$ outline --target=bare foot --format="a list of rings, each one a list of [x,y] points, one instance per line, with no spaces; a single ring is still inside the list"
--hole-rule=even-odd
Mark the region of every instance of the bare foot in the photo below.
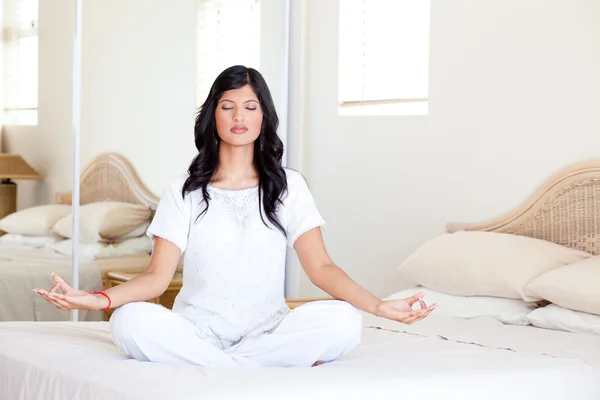
[[[315,361],[317,362],[313,363],[312,367],[313,367],[326,363],[325,361]]]

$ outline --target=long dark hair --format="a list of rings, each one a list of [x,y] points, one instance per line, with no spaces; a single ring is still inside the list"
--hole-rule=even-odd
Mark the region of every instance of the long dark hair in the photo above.
[[[184,183],[182,193],[183,197],[194,190],[201,189],[205,207],[200,213],[198,217],[202,216],[208,209],[210,197],[207,187],[217,171],[219,160],[219,145],[220,141],[216,128],[215,113],[218,102],[225,91],[236,89],[249,85],[257,96],[263,113],[263,117],[260,134],[255,142],[253,158],[253,165],[259,176],[258,194],[259,198],[259,208],[262,221],[267,225],[263,217],[263,209],[269,221],[286,236],[288,235],[278,218],[276,212],[282,196],[287,190],[287,183],[286,174],[281,164],[284,148],[283,144],[277,133],[279,121],[270,91],[262,75],[254,69],[243,66],[233,66],[224,70],[215,80],[204,103],[201,107],[195,122],[195,143],[198,153],[187,170],[189,175]]]

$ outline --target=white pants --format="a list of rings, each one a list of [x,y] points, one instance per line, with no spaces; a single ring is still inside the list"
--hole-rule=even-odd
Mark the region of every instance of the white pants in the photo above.
[[[232,347],[221,349],[215,341],[198,336],[198,327],[186,318],[160,305],[144,302],[129,303],[117,308],[111,316],[110,323],[115,344],[125,352],[128,356],[138,360],[181,365],[191,365],[211,367],[223,367],[241,365],[272,367],[310,366],[317,361],[333,361],[353,349],[361,340],[362,323],[361,312],[346,302],[333,300],[306,303],[292,310],[272,333],[246,337]]]

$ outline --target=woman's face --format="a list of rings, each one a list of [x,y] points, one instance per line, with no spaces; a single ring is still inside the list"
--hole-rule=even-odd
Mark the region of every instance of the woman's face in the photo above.
[[[233,146],[242,146],[254,143],[260,133],[263,119],[263,115],[258,98],[252,89],[248,84],[238,89],[231,90],[224,92],[216,107],[215,116],[217,132],[221,141]]]

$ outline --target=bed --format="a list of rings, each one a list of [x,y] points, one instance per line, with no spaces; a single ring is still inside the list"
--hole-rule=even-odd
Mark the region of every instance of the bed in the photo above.
[[[70,282],[72,277],[72,257],[69,253],[71,241],[64,241],[57,239],[52,246],[33,247],[26,245],[14,245],[0,244],[0,321],[52,321],[69,320],[70,316],[68,312],[60,311],[32,291],[36,287],[48,288],[52,285],[51,274],[56,272]],[[151,211],[156,209],[158,198],[149,192],[140,181],[130,163],[122,156],[112,153],[105,153],[97,156],[83,169],[80,182],[80,205],[102,202],[121,202],[148,207]],[[148,252],[130,252],[122,256],[98,257],[86,257],[81,251],[79,267],[80,289],[88,291],[101,290],[105,272],[112,270],[140,270],[147,266],[150,257]],[[104,318],[101,312],[80,311],[80,320],[100,321]],[[57,194],[57,205],[71,205],[71,192]],[[55,250],[57,245],[65,246],[67,251],[61,253]]]
[[[428,318],[412,325],[406,325],[364,314],[362,342],[357,348],[337,361],[312,368],[239,368],[216,370],[139,362],[127,358],[113,345],[107,322],[0,322],[0,397],[4,399],[193,399],[202,398],[235,399],[338,399],[351,398],[490,399],[566,399],[591,400],[600,398],[600,335],[539,327],[526,322],[529,314],[546,308],[547,300],[517,298],[509,290],[505,296],[471,296],[438,292],[434,289],[425,288],[440,305]],[[523,206],[501,218],[483,224],[449,224],[450,237],[460,232],[480,233],[510,231],[509,240],[536,240],[538,246],[558,246],[555,251],[572,252],[574,259],[594,260],[599,251],[592,239],[599,233],[597,208],[600,197],[600,161],[578,165],[562,171],[547,182]],[[398,270],[410,272],[410,264],[423,257],[428,248],[424,245],[400,265]],[[390,298],[401,297],[417,287],[391,294]],[[454,252],[454,257],[464,257],[464,252]],[[491,235],[493,240],[508,237]],[[436,280],[433,285],[442,285],[444,281]],[[483,270],[489,268],[475,260]]]

